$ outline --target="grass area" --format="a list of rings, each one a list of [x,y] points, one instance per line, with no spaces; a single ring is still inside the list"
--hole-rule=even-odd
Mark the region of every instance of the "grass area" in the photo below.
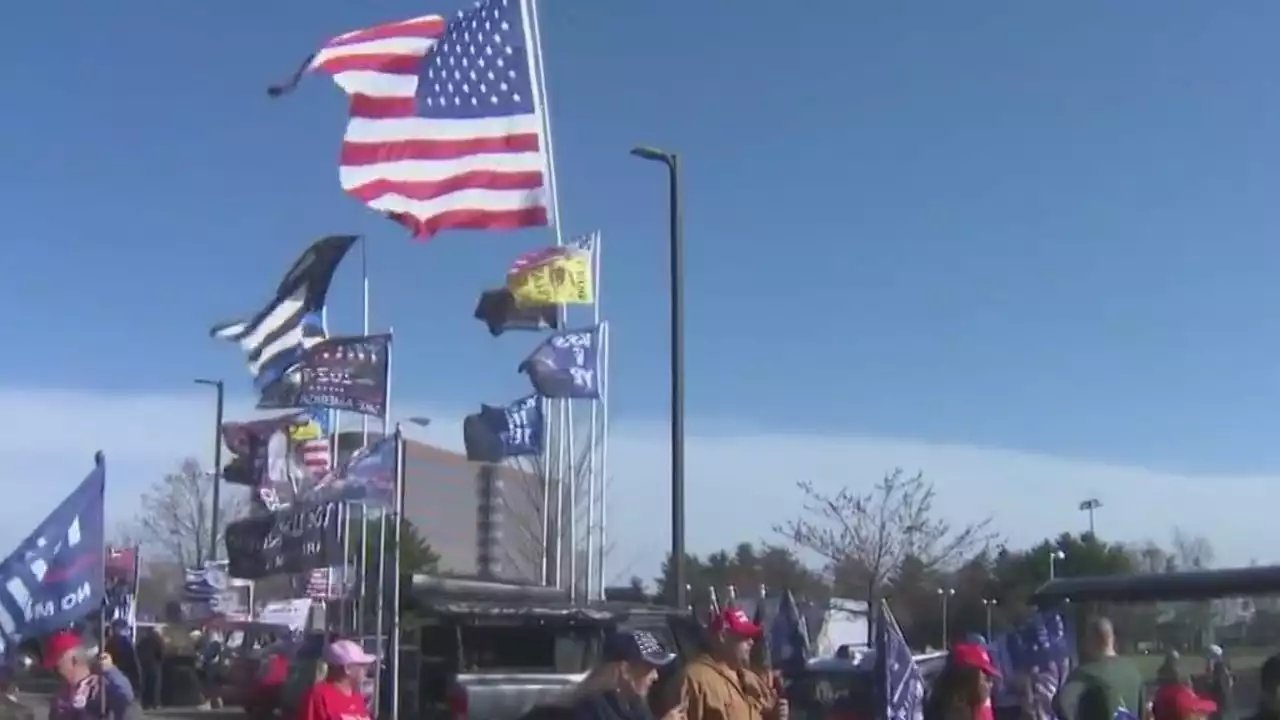
[[[1238,647],[1227,649],[1227,658],[1235,674],[1250,673],[1256,672],[1267,657],[1276,652],[1276,649],[1268,647]],[[1164,657],[1160,652],[1150,654],[1135,654],[1127,656],[1134,661],[1143,677],[1149,681],[1154,681],[1159,666],[1163,663]],[[1202,654],[1183,654],[1179,664],[1182,672],[1188,675],[1198,675],[1205,671],[1205,660]]]

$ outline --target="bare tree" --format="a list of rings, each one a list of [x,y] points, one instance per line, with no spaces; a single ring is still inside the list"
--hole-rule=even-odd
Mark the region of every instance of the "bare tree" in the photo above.
[[[144,492],[141,499],[141,513],[136,517],[137,537],[153,553],[182,567],[195,567],[212,555],[208,546],[212,517],[213,475],[202,469],[198,461],[188,458],[181,463],[177,471],[167,475]],[[221,544],[226,524],[241,513],[244,505],[224,493],[220,499],[220,518],[216,544]]]
[[[807,498],[802,517],[773,528],[797,548],[815,553],[825,560],[827,571],[834,575],[844,574],[847,582],[861,586],[869,603],[873,603],[880,591],[908,558],[914,558],[927,570],[950,566],[994,540],[996,535],[990,531],[990,519],[958,527],[934,515],[935,488],[922,474],[906,477],[900,469],[887,475],[868,492],[858,492],[846,487],[833,494],[818,490],[810,481],[796,483]]]
[[[590,459],[595,448],[585,439],[585,433],[579,433],[575,456],[569,459],[563,472],[558,468],[559,458],[548,459],[541,455],[512,458],[511,462],[514,469],[531,478],[530,482],[522,483],[525,505],[539,509],[537,513],[514,513],[520,518],[518,530],[526,542],[518,543],[514,549],[525,549],[519,560],[527,565],[536,567],[543,559],[543,551],[540,547],[543,528],[543,491],[545,479],[550,478],[548,509],[551,513],[548,542],[545,550],[550,556],[547,560],[551,578],[558,576],[553,565],[557,538],[566,544],[562,558],[564,573],[568,573],[570,543],[577,548],[577,576],[574,580],[580,593],[585,593],[586,582],[591,570],[586,561],[587,539],[596,529],[589,526],[588,496],[593,470]],[[559,477],[566,478],[564,529],[558,532],[557,524],[560,519],[556,510]],[[567,537],[570,530],[568,519],[571,512],[577,516],[577,538]],[[573,487],[578,507],[570,508],[569,484]],[[609,542],[603,550],[606,557],[612,554],[614,543]],[[537,557],[528,557],[529,550],[536,548]]]
[[[1174,527],[1172,534],[1172,543],[1173,555],[1180,570],[1188,570],[1211,567],[1215,559],[1215,554],[1211,543],[1206,537],[1194,535],[1179,527]]]

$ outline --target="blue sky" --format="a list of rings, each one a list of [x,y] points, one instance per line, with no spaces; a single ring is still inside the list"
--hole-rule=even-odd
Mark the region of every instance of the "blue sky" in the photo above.
[[[566,232],[604,231],[603,306],[614,327],[614,411],[620,427],[649,428],[657,443],[666,409],[665,186],[660,168],[628,157],[629,146],[649,142],[683,153],[686,173],[688,411],[699,440],[780,435],[849,448],[863,442],[900,449],[866,468],[837,464],[823,482],[865,484],[892,464],[924,469],[957,504],[978,492],[1011,537],[1080,523],[1069,498],[1103,495],[1125,536],[1166,536],[1171,524],[1195,525],[1242,562],[1252,528],[1209,521],[1193,498],[1231,478],[1266,478],[1280,472],[1275,361],[1280,173],[1274,3],[1133,2],[819,3],[788,15],[772,4],[650,3],[543,2],[541,15],[562,213]],[[206,336],[209,324],[255,308],[304,245],[321,234],[354,231],[369,237],[374,328],[396,328],[395,402],[459,416],[475,403],[508,400],[527,388],[514,369],[531,338],[492,339],[470,315],[478,290],[497,282],[512,256],[548,241],[549,232],[445,233],[424,246],[340,193],[335,170],[346,100],[325,76],[310,77],[293,97],[269,102],[263,92],[330,35],[375,23],[460,6],[403,2],[147,3],[127,0],[110,4],[22,3],[0,31],[0,77],[17,104],[0,122],[10,268],[0,289],[0,387],[49,411],[129,406],[112,398],[172,396],[203,408],[189,378],[220,375],[248,394],[241,356]],[[956,469],[911,454],[939,447],[1022,453],[1091,468],[1131,468],[1165,480],[1116,484],[1093,471],[1065,475],[1061,510],[1028,509],[1048,474],[1006,463],[961,482]],[[349,262],[331,293],[331,327],[359,329],[359,271]],[[725,477],[713,464],[760,463],[712,457],[698,489],[711,502],[728,483],[774,492],[800,476]],[[160,466],[206,445],[201,432],[153,452]],[[109,446],[118,418],[85,419],[102,436],[73,442]],[[732,541],[734,527],[704,529],[706,545]],[[628,483],[664,484],[662,462]],[[1280,493],[1257,481],[1273,505]]]

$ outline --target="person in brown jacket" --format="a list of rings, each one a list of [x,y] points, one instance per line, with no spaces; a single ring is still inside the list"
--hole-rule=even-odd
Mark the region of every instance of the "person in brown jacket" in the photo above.
[[[680,679],[681,701],[688,720],[789,720],[789,707],[787,701],[779,695],[774,676],[753,670],[749,664],[752,644],[762,636],[762,629],[751,621],[741,609],[730,606],[712,618],[708,627],[708,652],[688,662]]]

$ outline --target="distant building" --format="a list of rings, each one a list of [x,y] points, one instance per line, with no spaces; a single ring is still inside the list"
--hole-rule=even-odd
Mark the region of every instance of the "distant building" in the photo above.
[[[405,516],[439,555],[441,572],[493,577],[499,579],[539,582],[544,555],[541,547],[543,490],[540,477],[506,466],[495,466],[469,462],[464,455],[406,439],[406,473]],[[343,460],[362,445],[360,432],[342,432],[339,438],[339,461]]]

